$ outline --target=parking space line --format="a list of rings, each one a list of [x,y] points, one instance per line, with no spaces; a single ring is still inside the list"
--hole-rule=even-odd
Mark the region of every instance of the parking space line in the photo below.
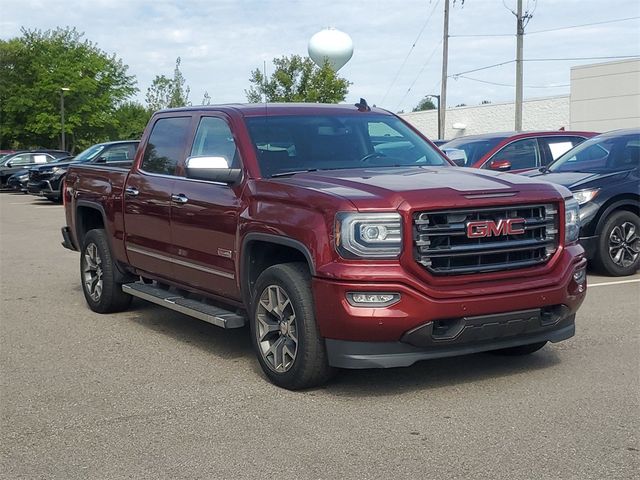
[[[631,280],[626,280],[607,282],[588,284],[588,288],[590,288],[600,286],[605,286],[630,283],[635,283],[640,282],[640,279],[629,279]]]

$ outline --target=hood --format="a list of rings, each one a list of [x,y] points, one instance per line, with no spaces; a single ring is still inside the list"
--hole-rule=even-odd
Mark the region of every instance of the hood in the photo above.
[[[377,208],[386,207],[397,208],[405,201],[411,206],[429,205],[434,208],[438,207],[468,206],[471,200],[479,200],[485,203],[490,199],[500,199],[512,203],[514,197],[520,197],[524,201],[537,196],[537,200],[544,198],[558,198],[560,189],[549,184],[518,175],[469,168],[453,167],[398,167],[396,168],[378,168],[323,171],[296,174],[289,177],[273,179],[268,181],[313,190],[347,199],[358,208]]]
[[[531,178],[552,182],[566,187],[573,191],[579,190],[591,187],[593,183],[597,183],[599,187],[604,183],[616,182],[625,179],[631,170],[611,172],[547,172],[543,173],[537,170],[525,173],[525,175]]]
[[[81,162],[75,161],[67,159],[67,160],[55,162],[51,162],[33,167],[30,168],[30,170],[42,171],[46,171],[50,170],[54,168],[66,168],[72,164],[83,163]]]

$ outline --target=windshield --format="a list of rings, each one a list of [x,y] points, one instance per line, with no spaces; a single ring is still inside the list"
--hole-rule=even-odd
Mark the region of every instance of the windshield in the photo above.
[[[623,135],[610,135],[595,137],[580,144],[566,153],[549,166],[549,170],[553,172],[605,172],[616,171],[640,167],[640,133]]]
[[[460,138],[449,142],[440,147],[446,153],[448,149],[456,149],[464,151],[464,165],[459,163],[460,166],[471,166],[474,164],[487,153],[497,146],[504,138],[494,138],[470,139]]]
[[[247,125],[256,150],[261,172],[263,177],[279,176],[301,171],[381,167],[450,165],[432,146],[409,128],[400,120],[392,116],[363,114],[339,116],[330,115],[252,117],[247,119]]]
[[[106,147],[103,145],[93,145],[76,156],[75,155],[74,161],[79,162],[86,162],[96,158],[101,151]]]

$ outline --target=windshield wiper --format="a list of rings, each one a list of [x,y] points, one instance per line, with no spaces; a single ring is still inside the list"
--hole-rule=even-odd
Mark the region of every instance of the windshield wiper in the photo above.
[[[313,169],[295,170],[297,171],[284,172],[276,173],[271,175],[270,178],[289,176],[301,173],[315,172],[319,170],[316,168],[311,168]]]

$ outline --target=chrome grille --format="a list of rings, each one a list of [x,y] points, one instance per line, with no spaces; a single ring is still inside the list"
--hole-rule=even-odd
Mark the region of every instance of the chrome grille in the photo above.
[[[559,236],[558,231],[558,206],[553,204],[529,205],[480,208],[415,213],[413,219],[414,259],[432,273],[438,275],[466,274],[523,268],[545,263],[557,249]],[[499,234],[478,238],[469,238],[467,234],[467,226],[469,222],[489,221],[498,224],[506,219],[522,219],[518,226],[525,231],[519,234]]]

